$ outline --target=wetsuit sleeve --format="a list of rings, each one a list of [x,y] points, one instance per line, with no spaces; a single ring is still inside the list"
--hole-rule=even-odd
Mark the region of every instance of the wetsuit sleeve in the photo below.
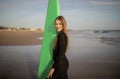
[[[52,67],[52,68],[56,69],[56,66],[61,64],[58,62],[61,61],[63,55],[64,57],[65,55],[67,42],[67,39],[64,33],[61,33],[58,38],[57,44],[58,44],[56,48],[57,51],[55,51],[56,55],[55,54],[53,59],[54,63]]]

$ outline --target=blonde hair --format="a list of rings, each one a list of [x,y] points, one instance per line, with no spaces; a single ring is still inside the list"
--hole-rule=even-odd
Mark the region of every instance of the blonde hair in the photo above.
[[[56,18],[54,23],[55,23],[57,19],[58,20],[62,23],[63,28],[62,32],[64,32],[67,37],[67,41],[66,50],[67,52],[69,40],[68,37],[67,24],[65,18],[62,16],[57,16]],[[55,44],[56,46],[56,43]]]

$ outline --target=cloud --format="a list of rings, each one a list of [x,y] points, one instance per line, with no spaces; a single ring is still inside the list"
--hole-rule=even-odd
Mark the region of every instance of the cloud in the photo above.
[[[117,0],[113,1],[109,1],[107,0],[105,1],[106,0],[102,1],[98,0],[100,1],[94,0],[89,2],[95,5],[120,5],[120,1],[115,1]]]

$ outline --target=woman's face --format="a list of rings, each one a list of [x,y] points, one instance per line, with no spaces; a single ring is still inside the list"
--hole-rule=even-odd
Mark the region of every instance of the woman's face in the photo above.
[[[62,24],[60,20],[56,20],[55,25],[56,28],[58,32],[62,31],[63,27]]]

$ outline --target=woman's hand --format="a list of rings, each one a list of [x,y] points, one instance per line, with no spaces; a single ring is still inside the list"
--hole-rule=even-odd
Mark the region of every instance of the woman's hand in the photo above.
[[[47,77],[48,78],[52,78],[52,76],[55,70],[54,68],[51,68]]]

